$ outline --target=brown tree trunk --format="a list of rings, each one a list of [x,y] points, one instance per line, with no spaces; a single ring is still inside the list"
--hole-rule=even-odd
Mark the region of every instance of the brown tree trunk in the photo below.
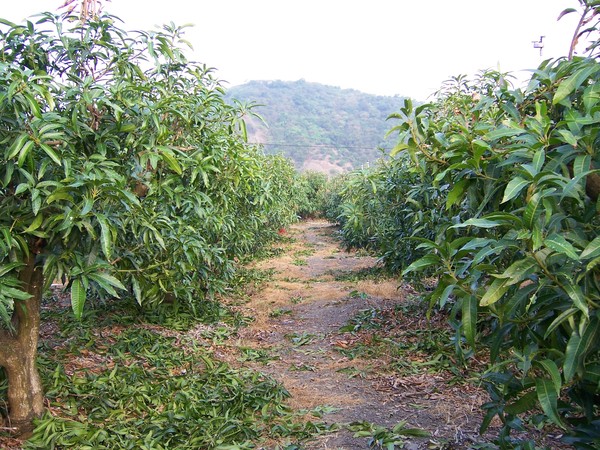
[[[8,398],[9,416],[6,425],[18,435],[28,434],[33,428],[33,419],[39,417],[43,414],[43,391],[40,377],[36,365],[37,346],[39,337],[40,317],[40,302],[42,293],[43,277],[42,268],[35,265],[35,254],[31,253],[27,260],[26,265],[19,274],[19,278],[22,283],[22,288],[32,296],[25,301],[16,300],[12,320],[14,331],[0,330],[0,365],[4,367],[8,378]]]

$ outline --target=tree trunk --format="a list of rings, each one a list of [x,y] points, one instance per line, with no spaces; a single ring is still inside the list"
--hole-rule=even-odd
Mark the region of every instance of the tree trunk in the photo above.
[[[26,261],[26,265],[19,274],[19,278],[22,283],[22,288],[32,296],[25,301],[16,300],[12,320],[14,331],[0,330],[0,363],[5,369],[8,380],[8,397],[9,417],[5,425],[19,435],[28,434],[33,428],[33,419],[39,417],[43,414],[43,391],[39,374],[36,365],[37,346],[39,337],[40,317],[40,304],[42,292],[43,278],[42,268],[35,265],[35,254],[31,253]]]

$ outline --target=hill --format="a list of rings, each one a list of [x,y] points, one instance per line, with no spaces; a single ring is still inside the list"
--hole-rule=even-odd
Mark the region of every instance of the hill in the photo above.
[[[227,96],[230,100],[234,98],[242,102],[259,104],[253,110],[265,119],[266,124],[255,118],[247,119],[249,141],[263,144],[266,153],[274,154],[281,153],[291,158],[299,170],[316,170],[328,173],[347,171],[380,158],[384,153],[380,148],[389,150],[393,144],[393,137],[385,141],[385,134],[393,125],[385,120],[390,113],[398,111],[404,98],[371,95],[354,90],[335,87],[300,80],[295,82],[275,81],[253,81],[229,88]]]

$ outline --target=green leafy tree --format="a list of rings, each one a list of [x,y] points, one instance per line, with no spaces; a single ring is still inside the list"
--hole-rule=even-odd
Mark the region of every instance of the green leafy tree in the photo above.
[[[591,40],[585,57],[570,57],[542,63],[524,90],[512,87],[509,75],[493,71],[482,72],[473,80],[460,75],[445,83],[434,102],[414,108],[410,102],[394,117],[401,121],[393,130],[400,138],[393,155],[405,155],[411,163],[406,175],[389,184],[397,185],[409,180],[413,172],[420,173],[419,196],[431,188],[442,194],[438,220],[423,217],[432,234],[415,248],[423,255],[404,270],[403,274],[423,273],[437,277],[437,285],[428,296],[432,304],[450,308],[457,351],[465,360],[483,345],[490,356],[490,367],[483,377],[490,396],[481,430],[486,430],[495,415],[504,423],[498,441],[502,448],[529,448],[534,444],[513,443],[510,432],[525,430],[524,416],[536,410],[544,412],[532,418],[539,423],[551,423],[566,430],[564,440],[581,448],[596,448],[599,441],[600,357],[600,191],[599,158],[600,114],[598,40]],[[366,173],[349,190],[346,218],[356,221],[357,244],[372,245],[383,238],[378,223],[386,223],[399,242],[416,236],[394,220],[397,198],[386,198],[386,180],[394,175],[391,163],[387,169]],[[571,48],[583,37],[597,37],[598,2],[581,0],[581,18]],[[391,252],[400,258],[404,247],[400,244]],[[576,11],[568,8],[560,16]]]
[[[18,25],[3,20],[0,35],[0,286],[0,315],[5,325],[0,329],[0,364],[7,374],[10,426],[20,432],[26,430],[43,409],[43,393],[35,363],[40,322],[39,313],[42,292],[55,280],[62,280],[70,293],[73,311],[80,318],[88,297],[131,295],[143,306],[165,300],[185,301],[192,307],[209,296],[224,290],[234,271],[234,260],[257,247],[295,217],[283,197],[278,197],[274,187],[290,177],[290,164],[274,163],[244,141],[242,116],[247,112],[225,104],[223,90],[208,68],[185,59],[183,29],[172,25],[155,32],[126,33],[115,25],[118,19],[84,8],[82,16],[42,14],[37,21]]]

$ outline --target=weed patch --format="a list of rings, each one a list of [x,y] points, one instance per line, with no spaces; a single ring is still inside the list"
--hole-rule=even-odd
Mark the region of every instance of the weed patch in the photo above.
[[[224,341],[233,334],[239,321],[236,314],[212,306],[206,309],[206,318],[229,321],[231,325],[220,322],[214,326],[202,324],[194,313],[161,307],[148,314],[139,314],[134,303],[124,302],[86,311],[81,321],[77,321],[66,312],[53,309],[44,311],[46,323],[52,323],[57,340],[45,340],[41,346],[39,364],[49,406],[47,414],[35,423],[36,427],[31,437],[25,444],[24,449],[86,448],[127,449],[147,448],[159,449],[251,449],[261,442],[276,442],[272,448],[300,448],[301,442],[331,428],[292,411],[284,403],[289,396],[286,389],[273,379],[256,371],[236,368],[216,359],[211,350],[216,341]],[[240,360],[266,362],[272,359],[267,351],[242,347]],[[6,380],[0,376],[0,391],[6,391]]]
[[[457,366],[451,337],[452,331],[447,324],[447,319],[444,313],[436,313],[430,320],[426,319],[426,306],[416,300],[409,300],[402,304],[386,309],[370,308],[362,310],[340,328],[341,332],[351,333],[354,337],[339,341],[336,350],[348,358],[384,358],[388,360],[388,368],[407,375],[421,373],[425,371],[435,372],[448,371],[463,380],[464,374]]]

